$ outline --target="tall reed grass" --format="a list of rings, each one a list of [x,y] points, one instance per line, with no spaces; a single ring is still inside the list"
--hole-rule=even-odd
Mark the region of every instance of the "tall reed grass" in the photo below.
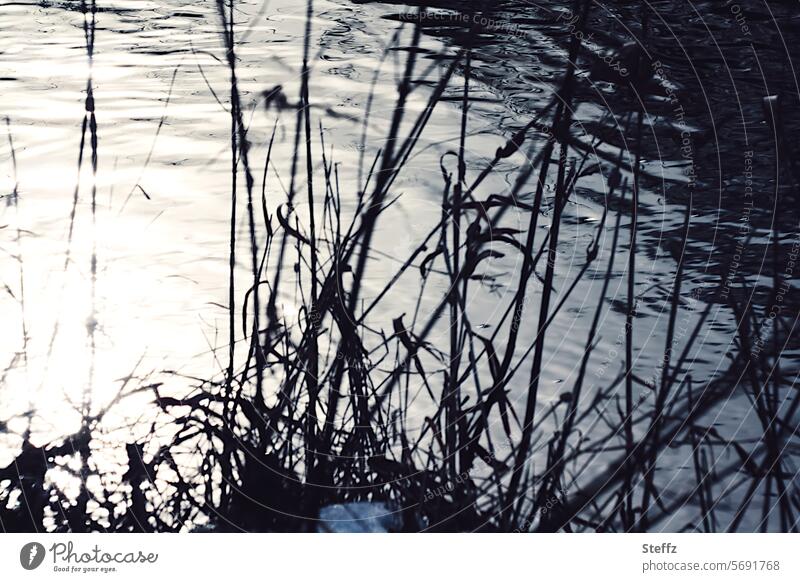
[[[640,203],[643,111],[629,113],[623,133],[633,126],[632,147],[614,159],[593,159],[572,135],[581,35],[570,37],[561,83],[549,104],[476,171],[468,170],[467,151],[473,47],[469,40],[453,54],[438,55],[439,78],[426,90],[419,85],[421,29],[413,24],[390,124],[374,159],[361,158],[357,191],[342,191],[341,168],[315,130],[311,76],[313,2],[308,1],[289,186],[284,205],[268,187],[275,135],[268,143],[259,185],[238,82],[235,0],[216,1],[229,76],[231,185],[228,361],[220,379],[201,380],[190,397],[174,398],[158,384],[141,386],[173,424],[174,436],[145,452],[142,442],[127,444],[128,467],[117,490],[92,491],[85,485],[93,431],[101,416],[87,416],[81,432],[67,443],[37,447],[26,440],[15,464],[0,471],[0,520],[7,531],[41,529],[48,506],[56,530],[170,531],[197,528],[219,531],[303,531],[316,529],[321,509],[334,503],[381,502],[408,531],[650,531],[660,529],[738,530],[758,510],[757,528],[796,531],[800,500],[796,486],[797,405],[792,378],[780,366],[783,347],[794,332],[793,321],[774,326],[757,357],[752,346],[767,316],[745,300],[750,291],[743,282],[723,298],[723,281],[695,295],[703,305],[694,327],[677,341],[676,322],[685,300],[683,258],[678,260],[669,299],[663,367],[655,388],[642,382],[636,359],[637,214]],[[451,164],[442,158],[441,218],[400,264],[380,292],[366,297],[364,283],[375,258],[374,240],[395,197],[394,184],[407,168],[433,113],[453,85],[462,89],[461,114]],[[569,339],[584,346],[576,376],[557,402],[543,402],[539,390],[551,325],[587,273],[603,279],[586,336]],[[606,312],[624,220],[629,220],[625,354],[620,373],[590,390],[588,375]],[[583,181],[599,172],[607,185],[605,210],[578,270],[556,287],[563,212]],[[478,274],[500,253],[520,256],[511,299],[489,337],[472,323],[468,308]],[[728,310],[737,317],[737,338],[724,369],[710,377],[695,377],[691,362],[698,337],[714,310]],[[390,330],[373,330],[368,318],[410,274],[417,278],[417,303],[433,299],[434,309],[410,322],[398,312]],[[720,433],[713,421],[721,406],[736,395],[748,397],[762,429],[754,442]],[[77,505],[45,486],[49,460],[78,451],[83,485]],[[244,293],[238,275],[238,209],[245,194],[249,275]],[[508,191],[499,196],[482,187],[502,163],[524,158]],[[691,465],[694,483],[655,478],[678,469],[662,456],[677,448]],[[300,322],[290,326],[277,298],[286,288],[302,299]],[[89,79],[83,135],[90,126],[93,168],[97,165],[97,127]],[[411,425],[414,385],[429,396],[431,404],[420,427]],[[591,2],[577,0],[574,7],[582,31],[591,15]],[[680,248],[687,245],[694,192],[689,190]],[[524,217],[528,228],[520,233],[502,221],[510,212]],[[87,12],[87,51],[91,60],[94,19],[94,2]],[[431,334],[443,325],[449,330],[446,345],[432,345]],[[435,298],[429,280],[444,276],[447,292]],[[89,503],[108,509],[103,525],[90,515]],[[550,224],[542,241],[539,222],[548,204]],[[604,231],[612,237],[610,253],[598,253]],[[536,330],[532,344],[520,345],[523,328]],[[353,215],[342,210],[344,197],[357,199]],[[530,203],[520,194],[532,181],[536,186]],[[115,492],[124,497],[124,512],[110,500]],[[536,271],[541,256],[546,259],[543,278]],[[411,97],[424,100],[420,109],[409,107]],[[305,195],[306,215],[294,203]],[[510,393],[524,387],[521,404]],[[369,107],[364,114],[364,136],[370,121]],[[8,504],[15,491],[23,503]],[[782,283],[776,273],[773,298]],[[530,376],[519,379],[527,363]]]

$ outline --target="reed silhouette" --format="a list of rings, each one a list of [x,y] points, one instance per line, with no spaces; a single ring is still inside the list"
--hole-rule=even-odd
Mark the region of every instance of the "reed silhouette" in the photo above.
[[[575,68],[582,52],[582,35],[570,35],[557,91],[546,105],[475,172],[466,165],[474,49],[482,32],[466,18],[456,50],[430,56],[439,72],[436,82],[417,83],[432,67],[420,61],[424,9],[390,40],[394,50],[408,36],[394,110],[373,160],[362,152],[358,168],[343,168],[326,146],[311,88],[314,2],[308,1],[298,97],[285,96],[281,87],[264,94],[268,107],[294,114],[295,132],[285,201],[272,215],[267,208],[280,195],[268,187],[277,124],[267,145],[260,186],[237,71],[236,1],[216,1],[229,82],[227,98],[216,96],[230,112],[230,237],[228,269],[228,357],[218,378],[192,379],[196,388],[185,398],[168,394],[159,381],[138,386],[172,422],[172,437],[156,444],[126,443],[127,467],[118,486],[92,489],[88,484],[95,428],[109,408],[91,416],[86,405],[81,433],[63,442],[35,446],[26,437],[14,464],[0,470],[0,521],[5,531],[314,531],[325,506],[367,502],[401,515],[396,529],[408,531],[652,531],[660,528],[739,531],[754,510],[758,530],[796,531],[800,499],[796,485],[797,409],[793,372],[781,366],[785,348],[796,333],[796,318],[753,307],[745,280],[721,280],[690,296],[699,305],[697,322],[678,334],[678,320],[687,300],[684,252],[691,235],[694,185],[685,185],[685,211],[672,284],[665,302],[667,327],[663,361],[652,386],[637,367],[637,230],[646,135],[642,108],[618,120],[606,113],[605,128],[623,139],[616,155],[593,156],[605,138],[599,135],[588,146],[573,135],[573,116],[584,80]],[[441,216],[399,264],[380,292],[366,295],[364,284],[377,259],[375,239],[396,196],[395,183],[408,168],[432,115],[455,86],[460,92],[460,126],[453,129],[456,148],[441,159]],[[539,389],[553,322],[582,280],[591,276],[603,279],[586,336],[570,338],[583,347],[577,375],[556,401],[544,403]],[[583,181],[600,176],[607,187],[603,214],[588,242],[582,263],[567,278],[559,277],[559,250],[567,205],[574,201]],[[622,370],[600,381],[588,377],[609,305],[616,253],[627,236]],[[468,307],[478,281],[493,258],[514,255],[520,260],[511,295],[489,335],[474,324]],[[700,333],[714,310],[733,314],[738,325],[725,370],[699,378],[691,366]],[[723,434],[714,424],[715,413],[735,394],[747,397],[762,432],[755,440]],[[433,299],[430,312],[392,313],[393,328],[374,330],[368,318],[411,276],[417,303]],[[52,459],[72,454],[79,458],[80,495],[69,501],[45,476]],[[95,172],[99,142],[90,76],[78,167],[88,126]],[[512,161],[519,164],[507,192],[498,195],[485,185],[501,164]],[[302,299],[299,321],[290,324],[277,299],[284,290]],[[431,404],[420,427],[410,427],[415,385]],[[695,483],[657,476],[674,472],[674,449],[690,464]],[[88,60],[92,60],[96,7],[93,2],[84,5]],[[577,31],[588,27],[594,3],[574,1]],[[249,255],[241,260],[238,236],[242,193]],[[784,283],[776,262],[767,305],[774,304]],[[356,192],[342,191],[344,171],[356,173]],[[510,228],[504,220],[512,213],[524,218],[525,230]],[[448,342],[433,346],[431,335],[446,325]],[[523,346],[522,328],[536,329],[533,341]],[[244,285],[237,267],[243,260],[251,271]],[[612,238],[610,253],[598,253],[603,236]],[[525,388],[519,404],[509,393],[519,383]],[[642,83],[630,82],[620,90],[637,95]],[[370,99],[363,114],[364,137],[370,122]],[[775,111],[767,103],[764,119],[776,124]],[[353,212],[344,210],[344,197],[356,200]],[[544,236],[539,223],[544,214],[551,220]],[[491,10],[479,2],[462,11]],[[89,507],[106,509],[102,521]],[[408,106],[412,97],[422,100],[422,107]],[[777,258],[780,233],[772,233]],[[532,199],[522,194],[533,183]]]

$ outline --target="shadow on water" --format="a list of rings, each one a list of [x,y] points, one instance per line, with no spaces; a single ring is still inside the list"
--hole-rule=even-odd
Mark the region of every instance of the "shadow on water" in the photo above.
[[[595,136],[612,146],[625,148],[633,132],[623,130],[626,118],[643,103],[648,113],[648,129],[643,145],[644,163],[651,178],[643,183],[664,204],[683,204],[686,199],[685,181],[673,179],[692,168],[696,178],[693,227],[690,238],[698,243],[688,247],[688,263],[717,275],[725,257],[737,246],[742,220],[749,221],[757,241],[743,254],[741,266],[751,276],[761,272],[773,220],[779,232],[790,235],[797,222],[797,189],[800,178],[797,147],[790,138],[800,129],[800,92],[791,48],[800,40],[800,18],[789,1],[766,4],[757,0],[685,3],[665,0],[650,2],[643,15],[639,2],[598,3],[588,23],[578,65],[585,72],[578,92],[575,131]],[[519,112],[536,112],[544,106],[564,65],[565,48],[571,33],[568,25],[574,18],[571,2],[380,2],[385,19],[420,24],[425,33],[462,46],[471,23],[479,23],[479,39],[473,43],[473,74],[496,92],[498,98]],[[665,228],[643,224],[642,233],[656,244]],[[516,119],[500,119],[500,125],[512,132]],[[782,250],[790,249],[789,236],[782,236]],[[597,112],[609,112],[613,117],[601,121]],[[423,5],[429,8],[419,17],[416,10]],[[660,242],[668,247],[675,239]]]

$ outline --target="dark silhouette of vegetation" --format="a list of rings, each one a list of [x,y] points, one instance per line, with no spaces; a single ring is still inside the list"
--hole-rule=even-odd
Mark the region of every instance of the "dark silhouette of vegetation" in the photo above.
[[[796,335],[797,314],[770,314],[782,290],[779,222],[772,233],[774,278],[762,308],[751,300],[753,291],[741,277],[694,289],[697,320],[679,332],[679,316],[687,301],[684,253],[679,254],[664,308],[667,315],[666,345],[655,382],[648,383],[637,363],[637,217],[640,207],[646,113],[640,106],[617,117],[606,112],[604,131],[585,144],[573,136],[573,114],[585,79],[576,71],[583,43],[579,34],[570,35],[559,86],[549,103],[476,170],[469,170],[466,158],[476,26],[465,24],[455,50],[429,57],[434,66],[421,62],[422,17],[413,27],[390,124],[374,160],[362,155],[357,191],[343,191],[342,168],[325,144],[322,123],[315,129],[311,89],[313,3],[308,1],[298,102],[282,97],[283,108],[295,109],[295,138],[286,203],[268,212],[274,133],[258,171],[237,74],[235,0],[216,1],[230,82],[225,103],[230,113],[231,186],[228,359],[218,379],[188,379],[196,387],[186,398],[171,395],[162,382],[124,385],[113,405],[92,416],[85,402],[82,431],[63,442],[35,446],[26,434],[15,462],[0,470],[0,522],[5,531],[314,531],[323,507],[354,502],[380,503],[398,515],[405,531],[566,531],[741,530],[746,516],[756,513],[757,530],[797,531],[800,500],[796,479],[797,421],[796,370],[782,358]],[[397,196],[393,185],[408,166],[433,112],[455,85],[461,92],[457,147],[441,158],[441,217],[398,266],[382,291],[367,295],[365,287],[382,218]],[[97,422],[119,401],[133,394],[147,394],[174,429],[170,438],[126,443],[127,466],[119,483],[89,487]],[[539,390],[552,323],[583,278],[603,278],[586,337],[569,338],[583,347],[577,374],[556,402],[543,402]],[[558,273],[564,210],[577,197],[583,181],[601,176],[606,187],[604,210],[577,269],[564,279]],[[589,377],[611,297],[616,251],[627,248],[624,351],[619,372],[600,380]],[[492,259],[513,255],[521,259],[511,295],[490,333],[474,325],[468,305]],[[698,338],[711,316],[722,311],[736,318],[736,336],[727,353],[727,367],[708,377],[696,377],[693,365]],[[434,296],[435,308],[424,314],[392,313],[393,329],[372,329],[366,316],[386,306],[385,297],[411,275],[416,279],[417,304]],[[758,439],[739,439],[714,425],[719,408],[735,395],[746,396],[760,428]],[[49,467],[75,457],[81,493],[70,500],[47,478]],[[98,130],[89,78],[79,163],[88,126],[94,172],[97,168]],[[500,164],[521,159],[513,183],[500,195],[484,186]],[[690,464],[694,482],[675,480],[663,455],[677,449]],[[292,325],[281,311],[277,297],[287,288],[303,301],[300,320]],[[678,249],[685,249],[691,237],[694,183],[685,186],[685,213]],[[419,428],[409,423],[414,383],[431,405]],[[245,194],[248,257],[238,257],[239,194]],[[92,59],[96,5],[83,1],[88,59]],[[575,0],[576,30],[585,30],[592,15],[593,2]],[[623,144],[614,156],[594,156],[614,132]],[[449,330],[446,345],[433,345],[431,335],[443,325]],[[524,370],[528,372],[520,402],[510,393]],[[512,213],[523,217],[526,230],[513,229],[503,219]],[[251,272],[243,293],[238,266],[243,260]],[[647,98],[633,82],[622,88],[644,103]],[[523,346],[520,328],[536,329],[532,343]],[[610,253],[598,253],[605,232],[613,239]],[[434,68],[440,73],[433,84],[416,82]],[[429,282],[436,277],[447,281],[440,297]],[[408,106],[410,97],[425,96],[420,110]],[[544,215],[551,220],[545,237],[538,222]],[[777,123],[769,100],[765,120]],[[368,107],[363,117],[364,135],[371,119]],[[343,200],[355,200],[355,210],[345,211]],[[533,183],[532,199],[522,194]]]

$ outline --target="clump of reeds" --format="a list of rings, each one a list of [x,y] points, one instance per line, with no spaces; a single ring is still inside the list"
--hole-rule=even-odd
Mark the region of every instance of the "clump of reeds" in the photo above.
[[[107,501],[111,491],[91,495],[111,511],[105,527],[121,531],[177,530],[201,526],[216,530],[289,531],[314,529],[321,508],[332,503],[379,501],[401,512],[403,529],[474,531],[646,531],[662,527],[737,530],[752,504],[762,501],[760,527],[795,531],[798,500],[789,453],[796,444],[798,399],[789,400],[789,375],[780,371],[781,347],[792,330],[776,324],[756,358],[752,345],[766,319],[753,308],[743,284],[722,304],[721,284],[693,296],[706,303],[694,327],[675,343],[677,319],[684,299],[682,259],[678,261],[668,304],[668,325],[663,365],[656,386],[646,385],[637,373],[635,357],[636,237],[643,113],[633,112],[622,126],[635,128],[631,165],[619,158],[592,163],[591,148],[579,147],[571,132],[581,39],[572,34],[561,84],[551,103],[517,133],[476,173],[467,170],[472,47],[468,39],[455,55],[440,55],[441,72],[417,114],[407,103],[418,94],[420,27],[414,26],[388,131],[374,160],[362,158],[357,191],[341,191],[340,168],[314,127],[309,86],[313,5],[309,2],[288,194],[285,203],[270,215],[268,179],[273,141],[267,145],[259,189],[237,78],[234,2],[217,1],[230,78],[231,204],[228,362],[220,379],[202,381],[190,396],[177,399],[151,384],[157,406],[172,419],[174,437],[147,449],[133,442],[127,446],[126,511],[121,514]],[[457,79],[464,86],[456,151],[442,162],[441,218],[374,297],[365,297],[363,283],[373,257],[373,240],[394,197],[393,185],[404,170],[444,92]],[[604,278],[587,334],[577,376],[558,401],[544,405],[538,392],[550,327],[581,279],[591,272]],[[625,354],[620,373],[588,392],[587,376],[605,312],[626,208],[631,221],[628,254]],[[562,215],[583,179],[598,172],[607,178],[606,208],[576,274],[556,285]],[[468,306],[486,261],[501,254],[519,254],[522,267],[513,282],[512,296],[490,336],[473,325]],[[730,308],[739,325],[728,368],[712,378],[694,378],[691,366],[695,342],[713,310]],[[385,297],[411,273],[418,277],[419,305],[431,277],[445,277],[447,291],[424,318],[393,313],[393,329],[372,329],[367,316],[386,305]],[[63,446],[38,449],[27,443],[18,459],[21,469],[0,474],[35,505],[34,525],[44,519],[45,494],[29,483],[44,483],[44,458],[64,453]],[[758,442],[740,442],[714,428],[713,415],[735,393],[747,394],[764,432]],[[681,447],[691,462],[695,482],[683,488],[656,478],[662,452]],[[236,278],[239,192],[245,192],[249,278],[243,291]],[[524,154],[515,181],[503,195],[483,192],[482,185],[499,165]],[[286,286],[304,300],[297,323],[282,314],[278,297]],[[429,401],[423,424],[409,426],[411,391],[416,385]],[[90,519],[65,516],[55,527],[75,531],[99,527]],[[510,211],[526,217],[527,231],[509,229],[502,220]],[[606,228],[614,239],[605,265],[600,264],[599,245]],[[448,326],[448,345],[431,345],[430,335],[440,325]],[[689,237],[693,191],[689,192],[682,237],[684,247]],[[591,2],[577,1],[578,27],[586,26]],[[537,236],[545,205],[550,208],[550,225],[541,241]],[[522,346],[519,332],[525,325],[536,330],[534,342]],[[342,198],[356,197],[356,213],[344,215]],[[308,211],[301,217],[293,202],[305,193]],[[691,507],[689,522],[664,524]],[[524,201],[520,193],[534,180],[534,199]],[[0,505],[4,524],[20,518]],[[521,384],[525,390],[519,403],[509,394]],[[609,207],[617,211],[613,226],[606,225]],[[518,380],[525,362],[531,362],[528,378]],[[720,508],[732,503],[738,506],[733,514]],[[543,277],[536,270],[542,257],[545,261]],[[585,476],[587,466],[603,466]],[[90,440],[92,423],[81,438]],[[719,451],[732,453],[725,464]],[[292,279],[283,266],[294,265]],[[246,351],[242,365],[236,349]]]

